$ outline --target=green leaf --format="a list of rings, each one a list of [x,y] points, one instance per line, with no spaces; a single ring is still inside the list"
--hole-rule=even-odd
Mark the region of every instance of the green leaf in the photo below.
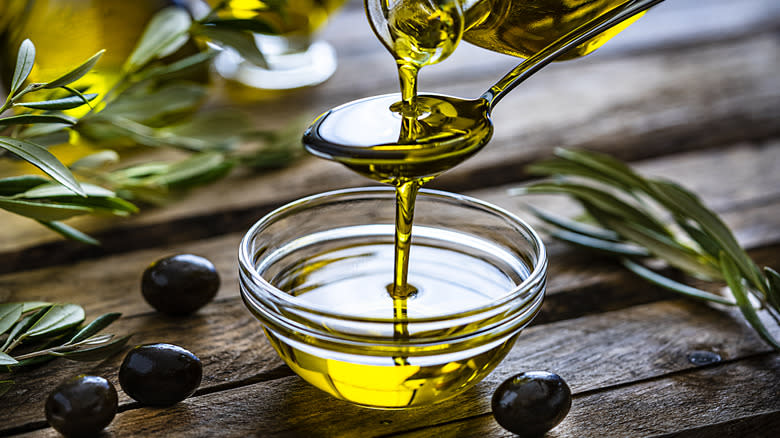
[[[85,103],[81,96],[75,95],[77,96],[70,96],[58,99],[34,102],[24,102],[15,104],[14,106],[21,106],[34,109],[47,110],[63,110],[75,108],[84,105]],[[99,95],[93,93],[91,94],[84,94],[83,97],[90,101]]]
[[[666,227],[647,212],[640,208],[632,205],[611,194],[596,188],[565,181],[551,181],[535,183],[522,188],[526,193],[565,194],[575,198],[585,205],[592,205],[610,215],[620,218],[626,222],[639,224],[660,234],[670,235]]]
[[[86,156],[79,159],[70,165],[71,169],[76,171],[84,169],[95,169],[103,167],[110,164],[114,164],[118,163],[120,158],[118,153],[116,151],[105,149]]]
[[[151,123],[158,120],[167,115],[191,111],[199,105],[207,95],[207,90],[203,85],[188,83],[175,83],[153,90],[147,89],[131,94],[125,94],[116,99],[95,118],[99,119],[107,119],[114,122],[118,116],[139,123]]]
[[[640,264],[624,258],[620,261],[626,268],[649,282],[675,292],[680,293],[693,298],[702,299],[726,305],[735,305],[735,303],[721,296],[686,285],[668,278],[649,269]]]
[[[45,88],[51,89],[66,86],[78,80],[90,71],[98,61],[104,53],[105,49],[99,51],[79,66],[68,72],[56,79],[47,83]]]
[[[17,155],[26,161],[34,165],[50,176],[58,182],[80,196],[85,196],[84,192],[69,170],[53,155],[46,149],[34,143],[28,141],[4,137],[0,137],[0,148],[3,148]]]
[[[38,222],[55,232],[69,239],[90,245],[97,246],[101,245],[99,241],[84,233],[70,226],[58,221],[40,221]]]
[[[0,366],[15,365],[19,363],[14,358],[7,354],[2,352],[0,352]]]
[[[97,333],[121,317],[121,313],[108,313],[98,317],[89,324],[80,330],[67,344],[74,344],[86,339]]]
[[[264,20],[257,18],[240,19],[232,18],[211,18],[201,24],[212,27],[217,29],[231,31],[246,31],[264,34],[278,34],[279,32],[272,24]]]
[[[21,317],[23,312],[23,305],[20,303],[2,303],[0,306],[0,335],[1,335],[11,328]]]
[[[184,123],[168,126],[159,131],[181,137],[197,138],[218,144],[226,144],[236,140],[240,137],[242,133],[247,132],[252,126],[247,116],[243,112],[235,111],[228,109],[221,109],[214,111],[199,113]]]
[[[676,222],[699,246],[705,253],[715,258],[719,257],[718,255],[721,250],[721,248],[716,241],[712,239],[709,235],[696,226],[689,223],[683,218],[675,217]]]
[[[660,234],[636,224],[621,222],[617,220],[607,220],[606,225],[620,234],[627,239],[645,248],[652,254],[662,259],[671,265],[693,275],[703,275],[710,279],[721,279],[721,273],[715,267],[708,264],[706,260],[694,251],[683,246],[667,236]]]
[[[702,230],[715,240],[726,253],[730,259],[734,261],[742,273],[754,287],[765,293],[766,287],[759,269],[740,246],[731,232],[715,213],[705,207],[698,197],[675,183],[660,181],[652,181],[651,183],[655,197],[659,202],[675,214],[687,217],[699,224]]]
[[[72,125],[76,123],[77,119],[65,115],[49,114],[21,114],[19,115],[6,117],[4,118],[0,118],[0,126],[6,125],[25,124],[48,124],[52,123]]]
[[[69,138],[69,133],[65,130],[71,128],[72,124],[58,123],[50,123],[48,124],[38,124],[30,125],[20,132],[16,138],[27,139],[35,143],[38,138],[49,136],[54,134],[59,135],[63,133],[67,136],[62,143],[66,142]]]
[[[7,392],[13,387],[14,383],[14,381],[10,380],[0,380],[0,396],[1,396]]]
[[[129,339],[132,335],[127,335],[106,343],[95,347],[82,349],[66,352],[54,352],[52,355],[75,361],[92,361],[101,360],[109,357],[122,350]]]
[[[84,311],[82,307],[74,304],[57,304],[52,307],[24,333],[25,337],[32,339],[40,338],[50,336],[76,326],[84,321],[85,315]]]
[[[780,273],[769,267],[764,268],[765,275],[767,279],[768,285],[767,298],[769,302],[776,310],[780,311]]]
[[[648,191],[648,185],[644,178],[637,174],[626,164],[607,155],[598,153],[580,150],[569,150],[560,148],[556,150],[556,155],[593,172],[597,179],[605,180],[614,185],[622,187],[628,190],[639,190]]]
[[[216,50],[207,50],[209,51],[200,52],[169,64],[150,67],[141,70],[137,79],[139,82],[152,79],[158,81],[179,77],[187,72],[198,68],[203,65],[208,63],[220,53]]]
[[[151,60],[172,53],[183,45],[188,37],[187,33],[191,25],[191,17],[185,9],[178,7],[168,7],[155,14],[149,22],[144,32],[134,50],[130,55],[124,65],[123,69],[128,72],[132,72],[143,66]]]
[[[63,197],[73,197],[73,193],[62,186],[51,183],[35,187],[17,196],[28,199],[54,198]],[[110,197],[115,196],[115,193],[102,187],[88,183],[82,183],[81,186],[87,196],[92,197]]]
[[[21,176],[17,176],[0,179],[0,196],[11,196],[28,190],[32,188],[49,182],[49,180],[37,175],[25,175]]]
[[[221,153],[201,153],[171,165],[166,173],[153,177],[148,183],[161,186],[176,186],[192,184],[199,179],[216,171],[220,173],[225,170],[225,166],[230,164]]]
[[[88,207],[80,206],[55,204],[55,203],[25,201],[5,198],[0,198],[0,208],[19,215],[46,222],[63,220],[75,216],[91,213],[93,209]]]
[[[749,299],[747,293],[743,288],[742,279],[739,268],[736,265],[725,252],[721,252],[720,257],[720,263],[723,270],[723,274],[729,287],[732,292],[743,315],[748,322],[764,340],[772,346],[775,350],[780,350],[780,343],[774,338],[761,321],[755,309]]]
[[[198,33],[209,39],[214,40],[233,49],[246,60],[256,65],[264,68],[268,68],[268,64],[262,52],[258,49],[252,34],[247,32],[240,32],[216,28],[211,26],[199,26],[194,29]]]
[[[537,208],[529,204],[524,204],[525,208],[529,209],[537,217],[547,223],[555,226],[559,228],[579,234],[598,239],[610,241],[619,241],[620,237],[617,233],[600,227],[590,226],[581,222],[555,215]]]
[[[635,245],[619,242],[615,242],[564,230],[554,230],[549,233],[555,238],[572,244],[619,256],[646,256],[651,255],[643,248]]]
[[[21,44],[18,52],[16,66],[12,77],[11,86],[9,92],[9,98],[15,95],[29,75],[33,67],[35,59],[35,46],[29,39],[25,39]]]
[[[5,342],[1,348],[0,346],[0,351],[8,351],[8,347],[22,334],[25,332],[49,310],[51,306],[44,306],[34,313],[23,317],[13,328],[10,332]]]
[[[41,309],[45,307],[47,307],[51,305],[51,303],[45,302],[24,302],[22,303],[23,307],[23,313],[26,313],[35,310]]]

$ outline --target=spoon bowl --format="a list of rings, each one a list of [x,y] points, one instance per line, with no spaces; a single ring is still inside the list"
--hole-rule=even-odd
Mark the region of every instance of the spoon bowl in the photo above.
[[[303,143],[308,151],[317,156],[339,162],[360,173],[382,182],[391,183],[416,179],[424,181],[432,178],[465,160],[486,145],[493,133],[491,110],[511,90],[552,61],[590,39],[665,0],[633,0],[585,23],[557,40],[513,69],[477,99],[468,99],[430,94],[419,95],[414,110],[402,104],[400,95],[394,94],[370,97],[354,101],[330,110],[317,118],[304,134]]]

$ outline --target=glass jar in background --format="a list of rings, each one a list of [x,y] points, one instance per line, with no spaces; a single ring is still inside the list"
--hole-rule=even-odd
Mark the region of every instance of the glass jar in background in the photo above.
[[[233,49],[225,48],[215,63],[217,71],[221,76],[256,88],[272,90],[292,89],[316,85],[325,81],[335,72],[337,64],[335,51],[330,44],[317,38],[318,33],[328,21],[329,17],[341,7],[348,0],[281,0],[277,2],[266,2],[259,0],[228,0],[226,9],[219,13],[219,18],[256,19],[270,24],[278,34],[254,34],[255,43],[264,56],[268,67],[258,66],[244,59]],[[220,4],[222,0],[206,0],[210,8]]]

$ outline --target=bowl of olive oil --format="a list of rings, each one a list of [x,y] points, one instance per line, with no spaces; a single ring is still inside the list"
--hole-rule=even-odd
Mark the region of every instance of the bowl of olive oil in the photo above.
[[[519,218],[499,208],[467,196],[422,189],[417,196],[414,229],[409,256],[407,294],[393,293],[395,238],[395,190],[391,187],[336,190],[304,198],[275,210],[257,222],[242,239],[239,252],[241,294],[248,309],[261,323],[267,337],[281,358],[302,378],[332,396],[370,408],[398,409],[435,404],[464,392],[490,373],[512,347],[521,330],[532,321],[541,306],[546,284],[547,256],[539,236]]]

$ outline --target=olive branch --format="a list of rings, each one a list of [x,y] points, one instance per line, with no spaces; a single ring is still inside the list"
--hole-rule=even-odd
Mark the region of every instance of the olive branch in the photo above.
[[[239,164],[261,170],[284,166],[299,155],[295,140],[299,126],[271,131],[253,131],[245,115],[229,109],[205,110],[201,108],[208,92],[206,84],[184,80],[188,74],[208,66],[219,51],[207,49],[172,62],[164,62],[165,57],[177,51],[194,38],[203,38],[234,48],[248,60],[262,65],[265,61],[250,32],[275,32],[271,26],[258,19],[219,19],[218,12],[227,5],[223,2],[200,20],[193,20],[186,10],[176,7],[164,8],[152,18],[123,66],[118,82],[102,96],[73,86],[98,63],[104,51],[100,51],[70,71],[48,82],[26,83],[35,63],[35,45],[28,39],[20,45],[8,95],[0,110],[0,114],[12,108],[15,114],[0,117],[0,154],[8,152],[37,167],[47,176],[25,175],[0,178],[0,209],[33,219],[65,237],[90,244],[99,244],[95,239],[62,222],[71,217],[88,214],[129,215],[138,211],[135,201],[164,205],[177,191],[212,182],[223,177]],[[150,162],[119,168],[120,154],[115,150],[126,144],[175,149],[187,155],[184,159]],[[73,134],[104,148],[65,166],[49,151],[47,147],[68,142]],[[85,106],[89,107],[85,115],[77,117],[64,113]]]
[[[74,361],[96,361],[104,359],[121,350],[132,335],[118,337],[112,334],[98,334],[102,330],[121,317],[121,313],[110,313],[102,315],[88,324],[81,326],[85,319],[85,313],[83,307],[73,304],[54,304],[43,302],[24,302],[20,303],[0,303],[0,370],[0,374],[7,373],[29,366],[40,364],[59,357]],[[12,388],[15,381],[3,378],[0,382],[0,396]],[[11,355],[18,348],[22,348],[23,353]]]
[[[769,266],[761,270],[740,246],[733,234],[720,218],[705,206],[697,196],[674,182],[643,177],[622,162],[606,155],[583,151],[558,149],[555,158],[533,164],[527,169],[531,174],[553,177],[511,190],[512,194],[565,194],[581,204],[587,216],[578,221],[561,217],[528,205],[529,209],[550,228],[550,234],[560,240],[616,256],[626,268],[649,282],[692,298],[730,306],[737,306],[746,320],[762,338],[774,348],[780,350],[780,341],[773,336],[766,324],[780,325],[780,274]],[[692,276],[711,282],[725,283],[731,293],[729,297],[705,291],[671,279],[647,266],[652,259],[657,259]],[[764,311],[769,317],[767,323],[759,317],[759,311]]]

